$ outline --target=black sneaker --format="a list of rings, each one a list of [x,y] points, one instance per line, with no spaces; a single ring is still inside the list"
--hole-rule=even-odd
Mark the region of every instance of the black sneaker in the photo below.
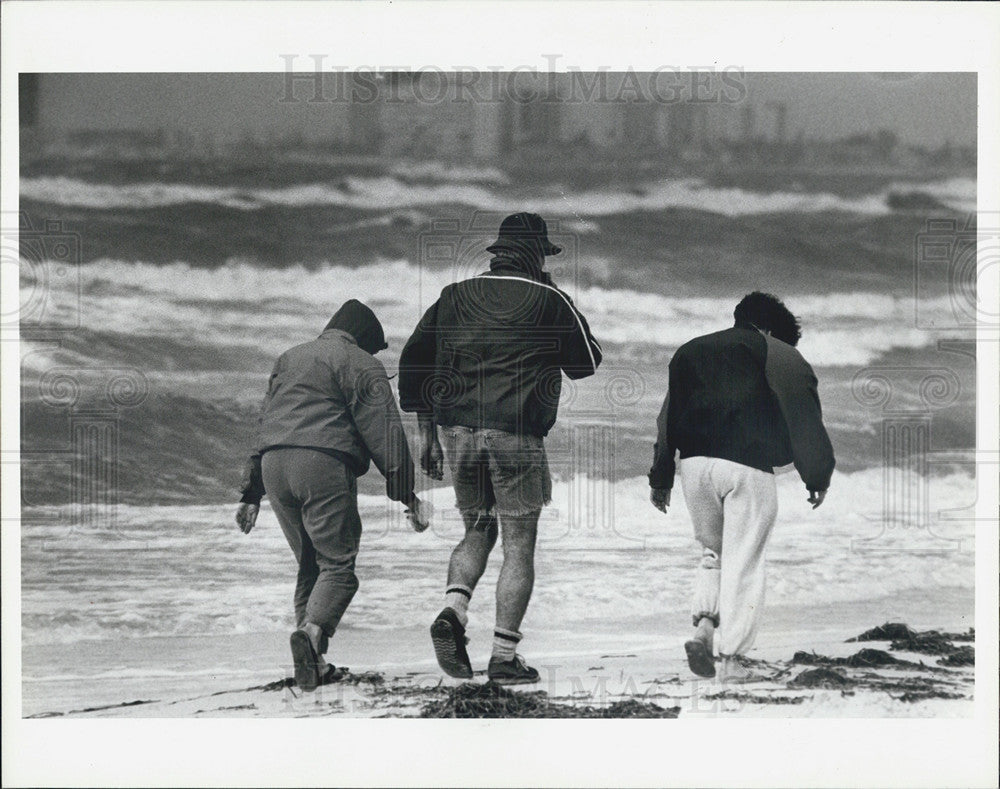
[[[290,644],[293,660],[295,684],[304,691],[313,691],[320,683],[320,668],[317,663],[318,659],[308,635],[304,630],[295,630],[290,637]]]
[[[506,662],[494,657],[490,660],[487,673],[489,680],[499,685],[508,685],[531,684],[539,681],[539,674],[537,670],[525,664],[521,655],[515,655],[513,659]]]
[[[466,648],[465,628],[452,608],[446,607],[439,614],[430,628],[431,635],[437,661],[442,670],[451,677],[467,679],[473,676],[472,666]]]
[[[695,674],[701,677],[710,678],[716,676],[716,671],[713,657],[711,649],[705,642],[699,639],[691,639],[684,644],[690,670]]]

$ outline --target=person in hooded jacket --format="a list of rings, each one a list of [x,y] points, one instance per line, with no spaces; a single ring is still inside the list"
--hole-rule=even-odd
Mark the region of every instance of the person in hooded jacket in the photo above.
[[[721,679],[726,682],[745,682],[757,679],[745,654],[755,641],[763,607],[765,588],[765,549],[778,513],[774,468],[794,463],[814,509],[823,504],[835,464],[834,451],[823,423],[815,373],[795,347],[802,333],[797,319],[776,296],[753,291],[734,308],[734,327],[696,338],[679,347],[669,364],[668,392],[657,420],[658,434],[649,480],[652,506],[666,513],[676,472],[680,475],[684,496],[702,553],[696,576],[691,612],[695,633],[685,644],[690,669],[699,676],[717,677],[713,649],[718,646]]]
[[[401,353],[399,387],[401,409],[417,413],[420,427],[422,468],[434,479],[443,479],[443,454],[447,456],[466,533],[450,557],[444,607],[430,628],[438,664],[450,677],[473,677],[465,636],[468,604],[500,533],[504,556],[497,587],[493,649],[487,674],[497,684],[524,684],[538,681],[539,674],[515,653],[522,634],[519,630],[534,584],[534,554],[539,514],[551,496],[551,482],[543,440],[555,422],[563,373],[575,380],[595,373],[603,355],[583,316],[543,269],[545,257],[562,251],[549,241],[545,221],[537,214],[517,213],[502,220],[498,239],[486,250],[494,254],[487,272],[444,288],[438,300],[425,312]],[[439,427],[444,438],[444,454],[438,437]]]
[[[294,601],[296,628],[290,638],[296,684],[307,692],[342,676],[324,658],[331,638],[359,586],[354,567],[363,526],[358,512],[356,479],[368,471],[371,460],[385,477],[387,497],[406,505],[408,518],[418,532],[429,525],[430,507],[415,496],[413,465],[402,424],[384,366],[373,356],[387,347],[382,326],[370,308],[352,298],[337,311],[318,338],[291,348],[278,358],[270,377],[260,419],[258,448],[247,461],[240,490],[242,497],[235,519],[243,533],[251,532],[265,491],[299,566]]]

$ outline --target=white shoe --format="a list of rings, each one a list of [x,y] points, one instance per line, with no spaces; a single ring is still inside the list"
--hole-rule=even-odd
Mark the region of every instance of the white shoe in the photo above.
[[[716,678],[718,682],[725,684],[742,684],[765,681],[766,677],[752,670],[752,662],[744,656],[739,655],[722,656]]]

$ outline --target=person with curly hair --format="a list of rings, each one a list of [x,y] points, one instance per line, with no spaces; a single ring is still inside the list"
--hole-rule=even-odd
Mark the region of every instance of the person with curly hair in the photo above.
[[[734,327],[693,339],[678,348],[669,365],[668,392],[657,420],[658,436],[649,477],[652,505],[664,513],[669,505],[676,471],[680,476],[685,499],[702,553],[696,576],[692,607],[695,635],[684,644],[690,668],[697,676],[716,677],[714,646],[718,646],[721,681],[746,682],[755,679],[745,655],[755,641],[764,601],[765,585],[764,552],[778,513],[774,468],[793,463],[807,489],[813,510],[824,501],[835,463],[832,445],[824,427],[814,371],[795,348],[801,336],[799,321],[776,296],[754,291],[743,298],[734,310]]]

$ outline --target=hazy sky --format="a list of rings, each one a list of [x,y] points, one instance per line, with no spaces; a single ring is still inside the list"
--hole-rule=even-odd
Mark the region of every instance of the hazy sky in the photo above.
[[[331,124],[343,124],[345,105],[311,105],[304,101],[292,104],[278,102],[284,86],[283,74],[47,74],[42,76],[40,116],[43,126],[53,129],[162,128],[237,137],[247,131],[257,136],[298,132],[311,139],[326,137]],[[809,137],[827,138],[884,128],[894,130],[905,142],[936,146],[948,141],[972,145],[976,138],[976,78],[974,74],[911,74],[877,75],[858,73],[745,74],[749,98],[756,106],[775,101],[788,102],[788,131],[792,136],[801,130]],[[297,88],[303,97],[310,95],[308,85]]]
[[[855,132],[883,128],[891,129],[908,142],[930,145],[937,145],[949,140],[961,144],[974,144],[976,139],[977,101],[975,74],[844,74],[815,73],[811,74],[766,74],[748,75],[751,96],[760,101],[789,101],[789,127],[794,130],[801,128],[811,137],[838,137]]]

